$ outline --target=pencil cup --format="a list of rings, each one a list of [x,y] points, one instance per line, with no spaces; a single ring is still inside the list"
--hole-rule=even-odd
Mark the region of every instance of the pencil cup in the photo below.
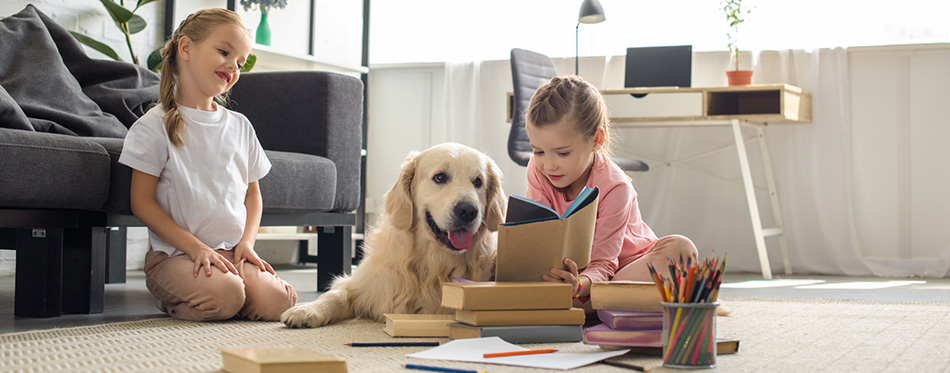
[[[663,366],[672,368],[693,369],[716,368],[716,309],[719,303],[671,303],[663,302],[663,331],[662,335],[663,349]]]

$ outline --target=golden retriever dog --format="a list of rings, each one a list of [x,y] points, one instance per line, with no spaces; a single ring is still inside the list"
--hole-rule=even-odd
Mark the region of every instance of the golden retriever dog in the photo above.
[[[281,321],[289,327],[317,327],[350,318],[368,318],[383,323],[385,313],[449,313],[440,307],[442,282],[451,282],[454,276],[477,281],[487,281],[493,275],[498,225],[504,221],[506,199],[501,187],[501,174],[496,164],[488,157],[475,149],[455,143],[446,143],[432,147],[422,152],[409,154],[402,166],[397,182],[385,195],[384,209],[375,228],[368,233],[363,245],[363,259],[351,275],[336,278],[328,291],[313,302],[293,307],[283,313]]]

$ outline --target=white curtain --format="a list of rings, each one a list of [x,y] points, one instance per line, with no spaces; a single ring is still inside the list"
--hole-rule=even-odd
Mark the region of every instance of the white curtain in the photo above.
[[[945,276],[950,268],[950,247],[930,267],[902,266],[898,262],[866,261],[857,238],[852,200],[851,117],[848,55],[846,48],[832,49],[768,51],[754,53],[754,84],[785,83],[801,87],[813,94],[813,123],[773,125],[764,129],[780,201],[792,267],[796,273],[893,276]],[[615,155],[644,159],[652,166],[649,172],[630,174],[639,193],[641,210],[647,222],[659,235],[682,234],[692,238],[703,256],[728,254],[728,268],[735,271],[760,272],[759,264],[731,131],[728,127],[690,127],[686,128],[645,128],[617,130],[619,137]],[[502,97],[512,89],[508,60],[446,65],[444,109],[446,140],[464,143],[479,149],[495,159],[506,175],[505,184],[507,193],[523,195],[525,190],[525,170],[509,160],[505,149],[509,123],[505,122],[506,105]],[[602,89],[620,88],[623,84],[623,57],[585,58],[581,60],[581,75]],[[701,52],[694,54],[693,86],[724,86],[729,59],[725,52]],[[764,227],[774,226],[759,147],[753,141],[746,145],[757,190],[757,199]],[[766,238],[773,273],[781,274],[783,266],[777,238]],[[554,59],[560,74],[574,73],[573,59]],[[706,154],[680,163],[667,163],[699,154]],[[755,130],[745,129],[745,137],[752,140]]]

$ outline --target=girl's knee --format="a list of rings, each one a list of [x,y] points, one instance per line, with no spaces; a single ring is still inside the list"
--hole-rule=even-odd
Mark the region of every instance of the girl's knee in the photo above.
[[[195,316],[201,321],[217,321],[230,319],[237,315],[244,306],[246,299],[245,291],[243,283],[239,276],[227,276],[228,280],[217,281],[204,289],[203,301],[194,305]]]
[[[683,256],[693,256],[698,255],[698,251],[694,243],[687,237],[680,235],[670,235],[662,238],[664,251],[670,254],[669,256],[674,257],[683,254]]]

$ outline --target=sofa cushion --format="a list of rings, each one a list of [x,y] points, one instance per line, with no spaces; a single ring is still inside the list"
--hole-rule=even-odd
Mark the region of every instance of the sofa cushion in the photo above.
[[[336,167],[331,161],[322,157],[303,154],[274,151],[265,151],[273,166],[271,170],[260,182],[265,213],[322,212],[331,210],[333,205],[336,181]],[[128,166],[118,163],[118,158],[122,151],[123,139],[103,138],[86,138],[99,144],[108,152],[112,168],[108,198],[101,209],[106,212],[123,215],[132,215],[130,200],[130,188],[131,170]]]
[[[96,143],[103,147],[109,156],[110,160],[111,170],[109,181],[109,194],[101,210],[111,213],[125,215],[132,215],[130,200],[130,194],[131,168],[117,162],[123,147],[124,139],[120,138],[88,137],[87,139]]]
[[[324,212],[333,210],[334,205],[337,180],[336,165],[327,158],[313,155],[276,151],[265,151],[273,166],[269,173],[259,181],[262,194],[265,213]]]
[[[103,147],[87,139],[79,137],[29,131],[0,128],[0,169],[3,175],[0,179],[0,206],[14,208],[70,209],[99,210],[105,202],[109,192],[110,161],[109,156]]]

